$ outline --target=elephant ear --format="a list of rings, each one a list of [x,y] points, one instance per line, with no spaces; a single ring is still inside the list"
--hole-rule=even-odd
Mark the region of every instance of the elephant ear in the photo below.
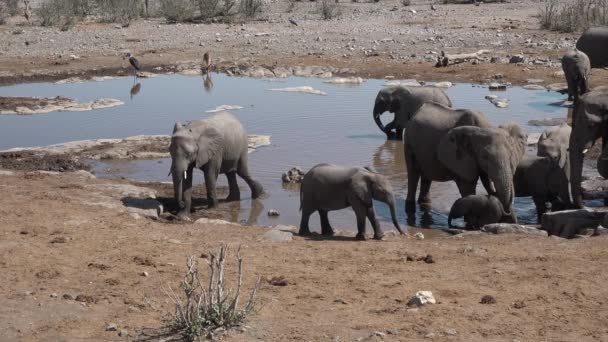
[[[566,163],[569,157],[568,146],[562,144],[559,149],[558,163],[560,168],[563,169],[566,165]],[[565,172],[569,173],[569,169]]]
[[[174,126],[173,133],[174,134],[179,131],[181,131],[184,127],[180,122],[176,122]]]
[[[477,164],[469,138],[452,130],[442,138],[439,144],[437,152],[437,157],[443,165],[457,175],[461,179],[470,182],[476,181],[478,177],[478,171]]]
[[[198,150],[196,158],[196,167],[199,168],[203,166],[213,159],[217,154],[221,152],[221,148],[223,144],[223,136],[216,128],[210,127],[206,127],[202,132],[197,142]]]
[[[368,206],[372,205],[372,200],[371,177],[361,172],[356,172],[353,176],[349,178],[351,188],[356,198],[358,198],[364,205]]]

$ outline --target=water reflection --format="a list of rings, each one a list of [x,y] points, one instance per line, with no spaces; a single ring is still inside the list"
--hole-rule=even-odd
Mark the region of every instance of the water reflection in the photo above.
[[[209,73],[206,73],[204,77],[203,85],[206,92],[211,92],[212,89],[214,85]]]
[[[402,178],[401,181],[405,181],[405,170],[406,172],[405,164],[404,147],[402,141],[387,140],[380,144],[374,152],[372,158],[372,164],[377,171],[385,175],[392,175],[394,177]]]
[[[141,88],[141,84],[142,83],[138,82],[136,84],[131,87],[130,92],[130,99],[132,100],[134,96],[135,96],[140,92]]]

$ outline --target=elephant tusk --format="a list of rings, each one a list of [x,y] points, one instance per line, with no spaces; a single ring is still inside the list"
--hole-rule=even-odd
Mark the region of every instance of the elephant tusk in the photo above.
[[[187,179],[187,171],[184,171],[184,179]]]
[[[582,153],[585,154],[590,150],[586,148],[586,149],[583,150]]]

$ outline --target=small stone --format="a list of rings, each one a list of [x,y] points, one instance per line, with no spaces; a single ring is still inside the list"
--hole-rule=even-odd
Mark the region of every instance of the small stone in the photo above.
[[[128,337],[129,335],[128,336],[128,331],[125,329],[121,329],[118,334],[118,336],[123,337]]]
[[[432,255],[429,254],[424,258],[424,262],[428,264],[431,264],[436,262],[433,259]]]
[[[418,232],[413,236],[418,240],[423,240],[425,238],[423,233],[419,232]]]
[[[70,294],[65,294],[61,297],[65,300],[74,300],[74,297]]]
[[[496,83],[491,83],[489,86],[489,90],[506,90],[507,88],[508,87],[504,84]]]
[[[480,301],[481,304],[496,304],[496,300],[493,296],[489,295],[486,295],[482,297]]]
[[[274,209],[270,209],[267,214],[268,216],[273,217],[277,217],[281,214],[280,213],[278,210]]]
[[[140,274],[144,277],[148,277],[149,275],[150,274],[146,271],[145,271]]]
[[[180,240],[174,239],[168,239],[167,242],[174,244],[181,244],[182,242]]]
[[[408,254],[406,258],[406,261],[415,261],[415,257],[412,255]]]
[[[431,339],[435,337],[435,334],[431,332],[430,332],[426,334],[425,333],[424,338],[426,338]]]
[[[272,277],[269,281],[269,284],[275,286],[287,286],[289,283],[287,279],[283,276],[274,276],[276,277]]]
[[[417,307],[422,306],[426,304],[433,304],[437,303],[431,291],[419,291],[408,301],[407,305],[411,307],[412,306]]]
[[[109,323],[106,327],[106,331],[117,331],[118,329],[118,325],[115,323]]]
[[[216,42],[221,42],[224,41],[220,38],[216,38]]]
[[[50,296],[52,298],[57,298],[58,296],[58,294],[56,293],[51,293]]]
[[[382,338],[386,336],[386,333],[380,332],[381,331],[377,331],[373,332],[372,336],[382,337],[380,338]]]
[[[524,63],[525,61],[525,59],[523,55],[515,55],[510,58],[509,63],[513,64]]]
[[[457,331],[455,329],[451,328],[447,330],[446,329],[446,334],[449,336],[455,336],[457,335]]]

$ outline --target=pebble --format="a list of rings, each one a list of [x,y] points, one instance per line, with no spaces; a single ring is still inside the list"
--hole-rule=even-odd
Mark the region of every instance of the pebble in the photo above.
[[[422,306],[428,304],[433,304],[437,303],[431,291],[419,291],[408,301],[407,305],[417,307]]]
[[[267,214],[270,217],[276,217],[280,216],[280,212],[278,210],[274,209],[270,209]]]
[[[455,329],[451,328],[451,329],[446,330],[446,334],[449,336],[455,336],[457,335],[457,331]]]
[[[419,232],[418,232],[413,236],[418,240],[423,240],[425,238],[423,233]]]
[[[106,331],[117,331],[118,329],[118,325],[115,323],[109,323],[106,327]]]
[[[141,273],[142,276],[147,277],[149,276],[149,273],[146,271],[145,271]]]

